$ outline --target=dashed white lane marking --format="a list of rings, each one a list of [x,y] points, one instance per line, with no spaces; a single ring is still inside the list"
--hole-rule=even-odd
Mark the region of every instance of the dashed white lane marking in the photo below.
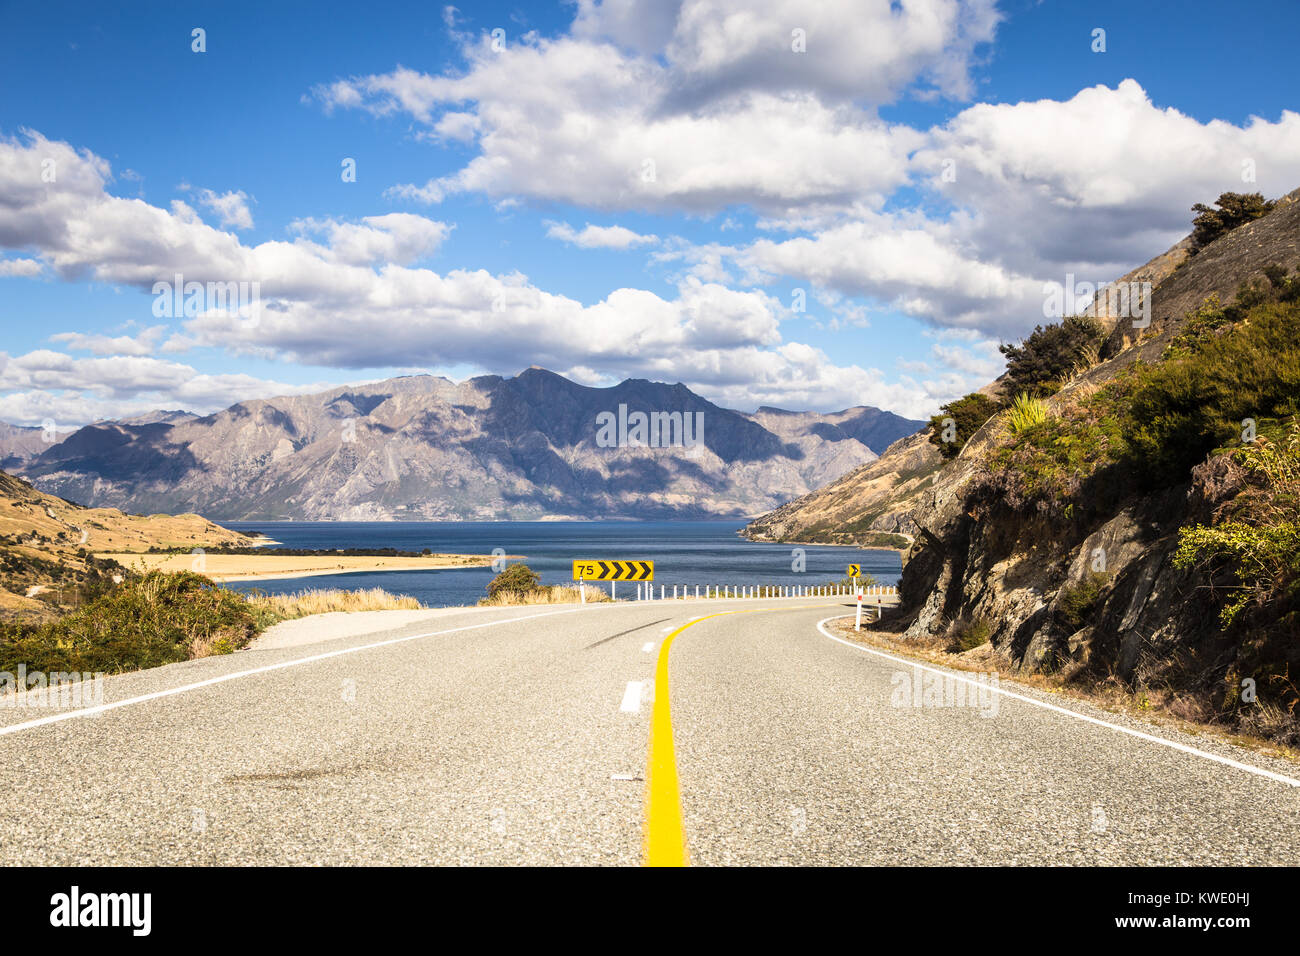
[[[642,651],[645,653],[652,653],[655,647],[655,643],[653,641],[647,642],[642,646]]]
[[[1187,745],[1096,718],[1062,707],[1009,691],[986,682],[982,684],[953,672],[932,667],[840,638],[830,633],[825,626],[828,621],[835,619],[829,617],[817,623],[818,630],[826,637],[860,651],[951,679],[980,687],[983,692],[992,692],[1070,717],[1228,766],[1295,787],[1300,787],[1300,781],[1291,777],[1198,749]]]
[[[674,629],[672,625],[661,629],[661,633],[668,633]]]
[[[631,713],[638,713],[640,709],[642,694],[642,681],[631,681],[627,684],[620,707],[620,711]]]

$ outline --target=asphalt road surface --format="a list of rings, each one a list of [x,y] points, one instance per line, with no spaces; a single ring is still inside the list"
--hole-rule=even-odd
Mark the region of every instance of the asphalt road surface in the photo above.
[[[834,639],[820,622],[850,612],[843,598],[771,601],[707,601],[440,611],[402,628],[290,648],[253,650],[108,679],[102,712],[72,717],[46,710],[0,708],[0,862],[7,864],[822,864],[1300,864],[1300,771],[1204,735],[1180,735],[1002,681],[997,691],[898,659]]]

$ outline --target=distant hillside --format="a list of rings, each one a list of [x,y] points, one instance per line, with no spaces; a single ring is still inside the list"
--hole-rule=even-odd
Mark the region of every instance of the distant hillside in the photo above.
[[[194,514],[141,516],[127,515],[115,509],[87,509],[37,490],[24,481],[0,471],[0,613],[19,611],[38,615],[53,610],[52,603],[70,599],[76,586],[113,571],[111,565],[93,557],[94,552],[142,552],[152,548],[182,549],[254,546],[256,540],[220,527]]]
[[[0,422],[0,469],[14,470],[18,466],[49,449],[51,442],[47,441],[45,431],[38,427],[23,427]]]
[[[865,406],[823,415],[768,409],[749,415],[716,406],[684,387],[634,379],[609,388],[589,388],[542,369],[530,369],[513,378],[486,376],[459,383],[429,376],[414,376],[316,394],[245,402],[201,419],[173,413],[157,414],[135,423],[105,421],[83,428],[21,465],[21,473],[45,490],[79,502],[145,512],[195,511],[219,519],[533,519],[547,517],[749,516],[840,476],[923,424]],[[701,447],[605,447],[598,441],[597,416],[640,412],[703,415]]]

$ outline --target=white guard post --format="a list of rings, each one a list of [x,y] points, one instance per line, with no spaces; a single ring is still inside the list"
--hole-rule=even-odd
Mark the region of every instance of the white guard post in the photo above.
[[[862,618],[863,596],[860,592],[857,596],[856,607],[856,614],[855,629],[860,631]]]

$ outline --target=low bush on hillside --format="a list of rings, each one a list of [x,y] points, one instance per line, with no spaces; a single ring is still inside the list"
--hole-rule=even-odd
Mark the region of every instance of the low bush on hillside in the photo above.
[[[1276,203],[1272,201],[1266,201],[1261,193],[1246,194],[1226,192],[1218,197],[1214,204],[1218,209],[1197,202],[1191,209],[1198,214],[1193,220],[1192,243],[1189,255],[1194,255],[1206,246],[1236,228],[1263,216],[1273,209]]]
[[[246,645],[261,627],[253,609],[239,594],[219,587],[205,577],[189,572],[170,574],[152,572],[130,580],[57,620],[39,623],[0,620],[0,670],[14,672],[21,663],[29,670],[119,672],[230,652]]]
[[[1144,463],[1149,487],[1162,487],[1185,479],[1189,469],[1214,449],[1239,439],[1251,423],[1290,417],[1300,410],[1300,304],[1268,302],[1251,309],[1230,331],[1201,340],[1190,354],[1141,368],[1128,413],[1132,428],[1131,457]]]
[[[1009,441],[992,454],[990,461],[995,473],[1010,485],[1009,501],[1015,506],[1023,502],[1041,502],[1052,510],[1065,507],[1096,470],[1125,460],[1128,450],[1124,412],[1126,397],[1132,386],[1129,375],[1122,375],[1106,387],[1093,392],[1074,395],[1037,427],[1012,434]]]
[[[1251,485],[1236,498],[1231,516],[1215,524],[1183,527],[1174,561],[1178,567],[1197,567],[1209,572],[1222,567],[1233,576],[1221,614],[1222,623],[1229,626],[1247,609],[1300,599],[1300,417],[1292,420],[1281,440],[1274,441],[1263,437],[1231,454],[1247,471]]]
[[[1278,263],[1270,263],[1263,268],[1264,274],[1280,300],[1286,302],[1292,302],[1300,300],[1300,267],[1297,267],[1295,275],[1288,275],[1286,268]]]
[[[1109,492],[1120,494],[1164,488],[1188,480],[1190,469],[1215,450],[1240,443],[1245,435],[1300,412],[1300,302],[1276,301],[1254,305],[1234,323],[1221,323],[1213,302],[1198,310],[1195,329],[1167,359],[1154,363],[1136,363],[1102,388],[1070,397],[1046,423],[1016,434],[992,455],[993,470],[1013,479],[1017,498],[1062,504],[1099,471],[1109,470]]]
[[[947,635],[953,653],[959,653],[969,651],[986,644],[990,641],[992,629],[988,622],[983,618],[974,618],[964,617],[949,624]]]
[[[1109,576],[1102,572],[1093,572],[1076,585],[1068,586],[1062,590],[1057,606],[1056,615],[1057,621],[1065,634],[1073,634],[1085,625],[1100,604]]]
[[[1095,319],[1085,316],[1071,315],[1056,323],[1045,326],[1040,325],[1018,345],[1004,344],[999,347],[1008,360],[1004,382],[1006,394],[1026,393],[1032,397],[1045,397],[1054,393],[1087,368],[1096,363],[1099,351],[1105,339],[1104,329]]]
[[[955,458],[971,436],[998,411],[998,403],[981,393],[972,393],[942,406],[939,414],[932,417],[930,423],[929,441],[937,447],[945,459]]]
[[[46,588],[37,597],[57,605],[74,606],[84,604],[111,590],[114,575],[125,575],[127,571],[114,560],[98,558],[83,550],[76,551],[74,560],[62,561],[49,559],[0,543],[0,588],[21,595],[37,585]]]
[[[1240,316],[1232,314],[1221,304],[1218,294],[1215,293],[1205,300],[1202,305],[1188,313],[1180,329],[1170,342],[1163,355],[1164,359],[1178,358],[1195,353],[1209,339],[1230,328]]]

